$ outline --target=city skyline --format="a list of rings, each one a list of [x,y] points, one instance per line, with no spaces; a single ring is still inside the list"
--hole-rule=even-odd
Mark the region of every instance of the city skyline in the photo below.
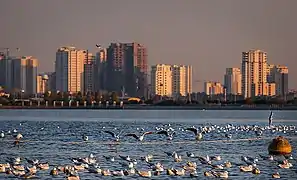
[[[115,1],[104,1],[87,3],[74,0],[70,3],[66,1],[61,2],[55,1],[32,1],[28,0],[24,2],[11,0],[12,1],[2,1],[1,4],[0,19],[5,26],[1,34],[0,47],[20,48],[21,51],[14,54],[31,55],[40,61],[39,72],[54,71],[55,51],[57,47],[70,45],[96,52],[95,44],[100,43],[106,48],[110,42],[137,42],[147,45],[149,57],[148,61],[149,66],[160,63],[169,64],[188,64],[193,66],[193,81],[204,79],[223,82],[223,76],[226,67],[240,67],[241,57],[241,52],[251,49],[260,49],[268,53],[268,61],[272,64],[286,65],[290,70],[290,77],[296,76],[297,56],[294,52],[294,43],[297,37],[294,35],[297,29],[297,25],[294,20],[297,14],[294,10],[297,2],[292,0],[281,1],[255,1],[257,6],[251,1],[245,2],[227,1],[190,1],[186,3],[172,0],[155,3],[149,2],[140,2],[129,0],[121,2]],[[297,89],[297,82],[289,79],[289,88]],[[203,87],[202,82],[197,90],[198,84],[193,84],[193,91],[201,91]],[[13,10],[14,14],[8,15]],[[84,6],[83,10],[80,6]],[[124,21],[121,19],[129,19]]]

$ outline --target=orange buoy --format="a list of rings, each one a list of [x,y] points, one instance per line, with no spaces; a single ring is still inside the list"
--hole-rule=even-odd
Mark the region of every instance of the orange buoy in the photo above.
[[[288,140],[285,138],[281,136],[274,138],[272,142],[270,144],[268,148],[269,154],[277,155],[280,154],[290,154],[292,150],[292,148]]]

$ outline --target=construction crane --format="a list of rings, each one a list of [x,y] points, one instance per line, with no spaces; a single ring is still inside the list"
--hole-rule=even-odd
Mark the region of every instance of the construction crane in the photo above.
[[[4,47],[0,47],[0,51],[3,50],[5,50],[5,55],[7,59],[10,55],[9,52],[10,54],[10,48],[5,47],[4,49]],[[20,48],[16,48],[16,51],[20,51]]]

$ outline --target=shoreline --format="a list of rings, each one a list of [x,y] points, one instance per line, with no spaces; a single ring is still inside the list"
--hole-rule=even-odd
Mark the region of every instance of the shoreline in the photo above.
[[[96,107],[89,106],[84,107],[86,106],[73,107],[65,106],[63,107],[59,106],[53,107],[55,106],[47,106],[49,107],[43,106],[0,106],[0,110],[3,109],[18,110],[22,109],[29,110],[39,110],[37,109],[46,110],[83,110],[81,109],[90,110],[297,110],[297,106],[272,107],[268,106],[260,106],[256,107],[240,106],[154,106],[146,105],[148,106],[138,105],[124,105],[124,107],[116,106],[102,107],[94,106]]]

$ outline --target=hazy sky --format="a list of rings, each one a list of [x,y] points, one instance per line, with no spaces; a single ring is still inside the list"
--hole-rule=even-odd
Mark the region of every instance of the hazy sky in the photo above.
[[[0,0],[0,20],[1,24],[0,37],[0,47],[21,48],[20,55],[33,55],[40,60],[40,72],[54,70],[55,52],[59,46],[72,45],[82,49],[88,49],[95,52],[95,44],[99,43],[107,47],[110,42],[130,42],[135,41],[143,44],[148,47],[150,65],[158,63],[169,63],[193,65],[194,75],[193,80],[212,80],[223,81],[223,75],[226,67],[241,67],[241,52],[257,48],[268,52],[268,59],[269,63],[288,65],[290,75],[290,88],[297,88],[297,70],[297,48],[296,44],[297,40],[297,0]],[[201,83],[195,83],[194,87],[201,86]]]

